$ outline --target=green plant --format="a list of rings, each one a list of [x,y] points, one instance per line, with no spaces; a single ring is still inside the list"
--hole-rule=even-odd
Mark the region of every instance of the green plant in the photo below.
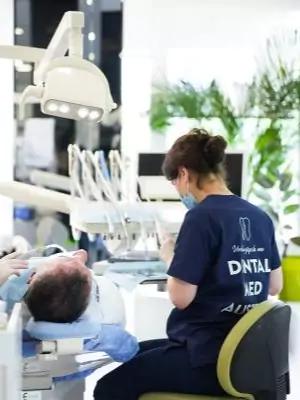
[[[152,102],[150,112],[150,122],[151,126],[154,131],[163,132],[170,124],[170,119],[176,117],[183,117],[201,120],[205,115],[204,109],[205,107],[205,96],[203,91],[197,89],[191,84],[182,80],[179,84],[173,85],[169,85],[157,87],[152,97]]]
[[[229,144],[235,144],[239,138],[241,130],[242,124],[242,118],[237,117],[233,106],[229,98],[226,98],[215,81],[212,81],[206,92],[206,97],[210,110],[208,117],[214,116],[220,119],[224,127],[226,134],[226,138]]]
[[[255,79],[256,104],[264,115],[277,118],[287,118],[293,116],[295,110],[298,113],[300,105],[300,72],[299,57],[300,39],[298,30],[293,29],[279,33],[268,39],[264,51],[263,64],[258,73]]]
[[[296,186],[293,177],[292,163],[289,159],[293,145],[297,145],[299,135],[300,107],[300,75],[296,62],[300,45],[297,31],[293,31],[290,36],[283,35],[269,39],[266,47],[264,64],[250,86],[248,93],[248,100],[249,108],[262,115],[269,121],[268,126],[256,135],[253,151],[250,160],[252,175],[250,190],[261,202],[262,207],[269,213],[278,225],[283,237],[287,237],[285,231],[291,227],[284,223],[286,215],[291,214],[299,210],[300,206],[297,200]],[[282,56],[286,52],[288,44],[291,48],[287,57]]]
[[[300,131],[300,69],[299,56],[300,44],[298,31],[292,31],[269,39],[262,54],[263,64],[247,89],[246,102],[243,115],[237,115],[230,99],[224,95],[218,84],[214,81],[206,88],[197,88],[188,82],[182,81],[175,85],[166,85],[156,88],[153,95],[150,113],[150,120],[151,126],[154,131],[164,132],[171,123],[173,117],[179,117],[192,118],[198,121],[205,119],[218,118],[224,127],[225,137],[231,146],[241,140],[244,124],[247,119],[251,118],[257,121],[254,141],[249,160],[250,172],[250,184],[248,196],[255,195],[261,205],[270,215],[278,225],[283,236],[287,236],[283,233],[290,228],[286,222],[286,216],[299,210],[300,206],[297,201],[297,195],[292,162],[288,161],[292,146],[299,145]]]
[[[238,138],[242,123],[240,119],[235,116],[234,108],[229,98],[224,95],[216,82],[212,81],[210,85],[206,88],[197,88],[184,80],[175,85],[167,85],[156,87],[153,94],[152,99],[150,113],[150,124],[152,129],[157,132],[164,132],[171,123],[171,119],[175,117],[191,118],[199,122],[203,119],[219,118],[223,126],[227,141],[231,144],[234,144]]]
[[[267,128],[257,135],[254,145],[254,150],[251,155],[249,161],[252,173],[252,178],[248,193],[252,193],[261,201],[261,205],[277,224],[281,232],[282,236],[286,236],[284,231],[289,229],[289,225],[285,224],[285,216],[296,212],[300,207],[295,199],[296,193],[293,177],[292,165],[287,156],[291,147],[283,143],[282,138],[283,131],[281,123],[277,121],[271,120]]]

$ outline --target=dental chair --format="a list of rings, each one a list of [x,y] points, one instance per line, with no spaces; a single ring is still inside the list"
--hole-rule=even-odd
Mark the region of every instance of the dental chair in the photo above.
[[[68,324],[58,324],[54,330],[52,323],[30,321],[26,327],[26,332],[23,332],[23,374],[23,391],[31,398],[32,393],[39,392],[39,400],[82,400],[85,388],[84,379],[97,369],[115,361],[124,362],[133,357],[138,350],[138,344],[135,338],[130,335],[119,324],[100,324],[96,321],[83,320]],[[27,343],[25,335],[30,332]]]
[[[51,391],[57,382],[70,382],[84,378],[91,373],[94,369],[105,365],[112,362],[112,358],[104,352],[99,350],[103,345],[106,333],[106,328],[94,321],[83,318],[74,323],[66,324],[56,324],[41,322],[36,322],[31,319],[23,332],[23,390],[29,391],[36,390]],[[80,358],[83,354],[87,356],[93,354],[93,358],[82,362]],[[109,330],[120,332],[117,326],[109,325]]]
[[[138,344],[136,339],[124,330],[125,320],[125,311],[123,305],[123,300],[117,288],[110,281],[103,277],[96,277],[93,281],[91,299],[95,295],[97,285],[99,285],[100,291],[101,304],[91,301],[85,313],[77,320],[71,323],[57,323],[29,320],[24,328],[23,335],[23,380],[22,387],[28,398],[39,392],[39,400],[82,400],[85,389],[85,383],[84,379],[97,369],[115,361],[124,362],[133,357],[138,350]]]
[[[91,273],[92,280],[90,296],[87,308],[77,320],[69,323],[56,323],[44,321],[35,321],[30,315],[24,303],[22,307],[23,326],[22,342],[23,363],[22,374],[23,398],[45,400],[82,400],[84,388],[84,379],[96,369],[104,366],[114,361],[119,362],[124,362],[130,359],[137,353],[139,346],[136,338],[125,331],[125,305],[120,291],[112,281],[105,277],[95,276]],[[18,275],[11,275],[0,287],[0,298],[5,301],[4,313],[10,315],[16,303],[21,303],[28,288],[28,282],[36,268],[48,258],[64,256],[72,253],[46,255],[43,251],[58,245],[54,245],[39,249],[34,249],[21,257],[29,260],[28,267]],[[1,364],[0,366],[0,381],[1,379]],[[2,391],[0,386],[0,400]]]
[[[289,328],[291,313],[290,307],[281,302],[265,301],[252,309],[236,324],[228,335],[224,342],[219,355],[217,365],[217,373],[220,384],[228,395],[224,397],[171,393],[147,393],[141,396],[138,400],[223,400],[227,399],[270,400],[285,400],[290,391],[289,384],[289,371],[288,352]]]

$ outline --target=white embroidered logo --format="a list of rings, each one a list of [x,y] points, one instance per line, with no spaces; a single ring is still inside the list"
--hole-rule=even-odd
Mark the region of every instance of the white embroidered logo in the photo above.
[[[251,239],[251,232],[250,219],[246,217],[240,217],[239,219],[239,223],[241,228],[242,236],[242,240],[246,241],[250,241]]]

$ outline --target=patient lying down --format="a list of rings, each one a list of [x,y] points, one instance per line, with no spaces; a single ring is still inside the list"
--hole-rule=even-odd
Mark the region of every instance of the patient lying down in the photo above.
[[[132,358],[138,352],[139,346],[136,338],[124,330],[125,316],[123,302],[118,289],[112,282],[104,277],[96,277],[85,265],[87,254],[83,249],[72,253],[62,253],[47,257],[33,258],[26,261],[13,259],[0,260],[0,297],[11,307],[16,302],[23,300],[33,318],[23,318],[24,325],[23,338],[23,356],[29,357],[35,354],[36,347],[31,345],[31,340],[49,340],[73,337],[84,337],[84,350],[105,352],[115,361],[124,362]]]
[[[29,281],[29,285],[25,295],[24,300],[31,314],[36,321],[61,322],[71,322],[78,319],[88,306],[92,282],[91,271],[85,266],[86,258],[86,252],[80,249],[71,256],[62,256],[51,257],[41,264],[36,267],[34,272]]]
[[[4,284],[0,286],[0,298],[12,303],[23,299],[35,321],[43,321],[59,323],[73,322],[79,318],[89,306],[93,312],[99,314],[99,320],[104,323],[122,323],[124,318],[124,308],[118,290],[113,283],[102,277],[95,277],[90,269],[86,268],[87,253],[83,250],[79,250],[72,253],[60,253],[49,257],[28,259],[29,262],[19,261],[21,269],[17,270],[18,277],[14,276],[13,280],[11,275]]]

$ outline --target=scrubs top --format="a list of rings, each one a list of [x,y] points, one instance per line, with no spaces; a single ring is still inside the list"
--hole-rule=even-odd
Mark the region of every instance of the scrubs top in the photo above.
[[[210,195],[187,213],[176,242],[173,260],[168,271],[168,275],[198,286],[196,296],[190,305],[182,310],[174,308],[169,317],[167,325],[167,333],[170,340],[174,343],[186,346],[190,357],[191,365],[195,367],[216,362],[222,344],[226,336],[237,321],[250,309],[256,304],[266,300],[268,295],[270,272],[281,265],[279,256],[274,236],[274,228],[271,220],[267,214],[257,207],[235,195]]]

